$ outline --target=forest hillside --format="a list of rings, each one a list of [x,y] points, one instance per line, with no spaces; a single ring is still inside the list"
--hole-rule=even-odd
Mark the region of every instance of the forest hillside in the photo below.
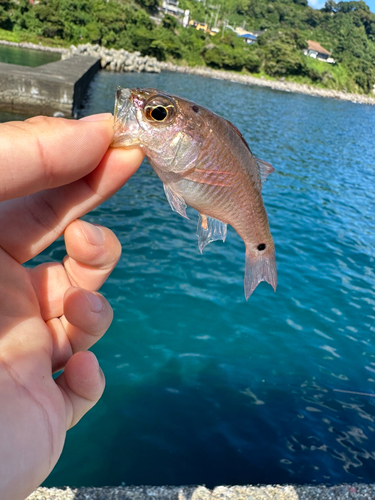
[[[159,15],[159,0],[42,0],[31,2],[27,0],[0,0],[0,38],[16,41],[30,41],[63,46],[88,42],[114,48],[123,48],[129,51],[140,51],[142,55],[151,55],[159,59],[192,66],[205,65],[215,68],[246,72],[260,77],[289,80],[358,93],[371,93],[375,82],[375,16],[363,0],[336,3],[332,0],[328,0],[322,10],[315,10],[303,0],[179,0],[179,9],[189,9],[191,18],[199,22],[204,22],[220,30],[215,35],[197,30],[192,27],[183,28],[178,19],[167,14],[157,24],[153,19]],[[308,40],[319,42],[336,62],[329,64],[304,55]],[[249,31],[257,31],[257,41],[247,45],[232,29],[239,26]]]

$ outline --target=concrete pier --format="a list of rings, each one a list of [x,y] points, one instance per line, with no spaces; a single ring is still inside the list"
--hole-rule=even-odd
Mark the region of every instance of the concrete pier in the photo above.
[[[69,117],[74,116],[84,97],[91,80],[100,68],[100,58],[75,55],[73,57],[34,68],[4,63],[0,63],[0,110],[11,112],[20,112],[26,114],[42,114],[52,116],[57,113],[61,116]]]
[[[334,486],[318,485],[313,486],[305,485],[223,486],[219,486],[211,490],[203,486],[137,486],[98,488],[67,488],[63,489],[53,488],[39,488],[25,500],[375,500],[375,484],[364,484],[354,483],[352,484],[342,484]]]

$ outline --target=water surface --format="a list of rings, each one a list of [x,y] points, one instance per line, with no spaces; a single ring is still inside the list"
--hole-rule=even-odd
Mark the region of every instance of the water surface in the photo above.
[[[40,66],[49,63],[60,60],[62,54],[56,53],[36,50],[19,48],[19,47],[0,45],[0,62],[25,66],[34,67]]]
[[[255,155],[273,164],[276,170],[265,183],[263,195],[276,248],[278,275],[277,293],[263,282],[246,303],[243,292],[244,243],[230,227],[226,243],[212,242],[200,256],[195,235],[197,213],[190,208],[187,221],[169,209],[161,183],[146,162],[122,190],[87,216],[87,220],[112,227],[123,245],[123,257],[102,291],[115,309],[115,320],[106,336],[94,348],[107,378],[107,387],[101,402],[68,435],[62,458],[45,484],[53,486],[140,484],[205,484],[210,487],[220,484],[373,482],[375,475],[375,291],[374,146],[375,108],[366,106],[185,75],[110,74],[102,72],[95,78],[82,114],[112,111],[116,85],[157,87],[190,98],[230,119],[242,132]],[[34,261],[62,259],[64,250],[61,240]]]

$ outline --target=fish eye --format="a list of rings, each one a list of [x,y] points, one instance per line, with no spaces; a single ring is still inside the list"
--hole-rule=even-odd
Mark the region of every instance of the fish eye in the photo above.
[[[164,121],[165,119],[168,115],[168,109],[162,106],[156,106],[158,107],[154,107],[150,113],[151,117],[156,121]]]
[[[157,123],[164,124],[172,122],[176,114],[177,109],[173,99],[168,96],[162,95],[154,95],[149,98],[146,102],[144,108],[144,115],[147,120],[156,124]]]

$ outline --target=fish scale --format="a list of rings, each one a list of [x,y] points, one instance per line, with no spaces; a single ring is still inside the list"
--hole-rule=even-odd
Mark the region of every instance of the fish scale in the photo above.
[[[115,110],[115,122],[114,147],[142,147],[150,164],[164,184],[164,189],[172,210],[186,218],[186,206],[190,205],[199,212],[197,232],[200,252],[210,242],[221,239],[225,242],[227,225],[231,224],[245,243],[245,298],[249,297],[261,281],[266,281],[276,290],[277,279],[274,244],[269,228],[267,216],[261,193],[262,181],[274,170],[271,165],[253,156],[246,142],[236,127],[228,121],[205,108],[185,99],[154,89],[118,89]]]

